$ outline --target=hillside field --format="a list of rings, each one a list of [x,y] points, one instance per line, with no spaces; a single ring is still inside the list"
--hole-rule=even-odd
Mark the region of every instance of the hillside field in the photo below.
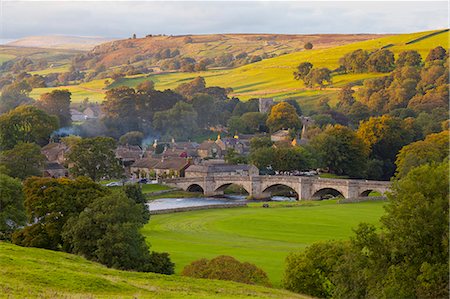
[[[305,88],[302,82],[293,79],[293,72],[299,63],[307,61],[313,63],[315,67],[326,67],[335,70],[339,65],[339,58],[345,54],[360,48],[370,51],[386,47],[397,55],[404,50],[417,50],[425,58],[429,50],[440,45],[448,49],[450,33],[445,30],[431,31],[388,36],[327,48],[296,52],[268,59],[233,69],[212,70],[201,72],[188,73],[180,72],[171,72],[137,76],[121,79],[106,87],[105,80],[98,80],[73,86],[59,87],[69,89],[72,93],[73,102],[79,102],[87,97],[94,102],[100,102],[104,100],[104,93],[106,89],[123,85],[133,87],[146,80],[154,80],[156,88],[162,90],[170,88],[172,89],[199,76],[204,77],[208,86],[233,87],[232,95],[244,100],[256,97],[272,97],[276,99],[295,98],[299,103],[307,108],[312,106],[317,99],[325,95],[332,99],[332,104],[338,89],[349,83],[361,82],[366,79],[387,75],[370,73],[333,75],[333,85],[322,90]],[[31,97],[38,98],[41,93],[51,91],[53,88],[40,88],[32,91]]]
[[[144,273],[114,270],[96,263],[90,262],[81,257],[65,253],[35,248],[26,248],[6,243],[0,241],[0,298],[131,298],[284,298],[309,298],[282,290],[242,284],[224,281],[195,279],[174,275],[170,276],[148,273]]]
[[[357,74],[346,74],[333,76],[333,86],[324,90],[309,90],[305,88],[302,82],[294,80],[293,73],[297,65],[302,62],[309,61],[316,67],[326,67],[335,70],[339,65],[339,59],[345,54],[358,49],[375,50],[386,46],[397,55],[401,52],[407,50],[417,50],[424,59],[430,50],[440,45],[448,49],[449,31],[432,31],[397,35],[368,40],[325,49],[316,49],[288,54],[254,63],[230,70],[209,71],[196,73],[181,73],[159,74],[148,77],[155,82],[157,89],[173,88],[198,76],[203,76],[210,87],[215,85],[234,88],[233,95],[245,100],[254,97],[273,97],[277,99],[295,97],[302,103],[302,99],[324,93],[337,93],[333,88],[339,88],[349,83],[384,75],[371,73]],[[120,85],[135,86],[147,78],[132,78],[118,83]],[[408,43],[417,40],[416,42]]]
[[[385,202],[378,201],[346,204],[339,204],[334,200],[328,201],[313,201],[293,203],[270,203],[271,208],[262,208],[260,203],[249,204],[248,208],[217,209],[186,212],[170,214],[154,215],[142,231],[153,251],[168,251],[176,265],[177,274],[189,263],[200,258],[212,258],[219,255],[230,255],[242,261],[247,261],[255,264],[266,272],[274,285],[279,286],[284,272],[284,260],[288,253],[303,249],[311,243],[323,240],[340,239],[348,239],[352,234],[352,230],[361,222],[377,224],[384,211],[383,206]],[[290,208],[285,205],[296,205]]]

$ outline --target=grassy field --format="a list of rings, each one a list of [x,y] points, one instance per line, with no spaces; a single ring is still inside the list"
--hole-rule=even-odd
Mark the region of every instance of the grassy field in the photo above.
[[[311,93],[320,93],[324,91],[312,90],[307,90],[301,82],[294,80],[292,74],[298,64],[305,61],[309,61],[317,67],[326,67],[333,69],[339,67],[339,58],[345,54],[358,49],[374,50],[389,45],[389,49],[397,55],[403,50],[417,50],[424,58],[429,50],[440,45],[448,49],[449,31],[442,32],[410,44],[408,42],[430,34],[436,31],[429,31],[384,37],[331,48],[297,52],[265,60],[230,70],[211,71],[195,73],[175,73],[154,75],[149,78],[156,83],[156,88],[161,89],[172,88],[197,76],[205,77],[207,84],[233,88],[235,95],[242,99],[247,99],[253,97],[269,97],[282,98],[311,96]],[[333,88],[340,87],[348,83],[383,75],[366,73],[364,74],[346,74],[333,76]],[[134,86],[147,78],[134,78],[128,80],[124,80],[123,85]],[[328,93],[334,94],[333,89],[328,89]]]
[[[338,204],[333,200],[320,202],[316,201],[302,202],[291,207],[286,207],[287,203],[270,203],[271,208],[261,208],[261,203],[250,204],[247,208],[205,210],[152,216],[149,222],[142,230],[153,250],[169,252],[176,265],[177,272],[181,271],[184,266],[195,260],[202,258],[210,258],[220,255],[230,255],[240,260],[253,263],[265,270],[274,285],[279,285],[284,271],[284,260],[289,252],[303,249],[308,245],[316,241],[336,239],[348,239],[352,234],[352,228],[356,227],[360,222],[365,222],[377,224],[380,217],[384,212],[383,206],[385,202],[366,202],[350,204]]]
[[[281,290],[222,281],[193,279],[180,276],[170,276],[147,273],[132,272],[109,269],[101,265],[88,261],[81,257],[64,253],[34,248],[25,248],[5,243],[0,241],[0,298],[7,298],[159,298],[308,298]]]
[[[168,190],[173,188],[170,187],[165,185],[155,184],[143,184],[142,187],[142,191],[144,194],[154,192]]]
[[[243,100],[256,97],[272,97],[276,99],[295,98],[306,108],[311,107],[319,97],[326,95],[331,98],[333,104],[339,88],[351,82],[360,82],[366,79],[386,75],[373,73],[355,74],[345,74],[333,76],[333,84],[329,88],[321,90],[305,88],[302,82],[294,80],[292,74],[298,64],[305,61],[309,61],[317,67],[326,67],[335,70],[339,65],[339,58],[345,54],[360,48],[372,51],[386,46],[397,55],[403,50],[417,50],[425,58],[430,49],[440,45],[447,49],[449,44],[449,31],[436,31],[402,34],[367,40],[329,48],[295,52],[232,69],[188,73],[174,72],[150,75],[137,76],[122,79],[107,88],[117,87],[123,85],[133,87],[146,80],[154,80],[156,88],[162,90],[175,87],[182,83],[188,82],[198,76],[204,77],[209,86],[231,87],[234,91],[231,95],[236,96]],[[104,98],[105,87],[104,80],[97,80],[79,85],[57,88],[68,88],[72,93],[73,102],[78,102],[87,97],[92,101],[102,102]],[[41,93],[48,92],[50,88],[34,89],[31,97],[37,98]],[[436,33],[430,37],[430,33]]]
[[[34,88],[30,94],[30,98],[31,97],[38,100],[41,94],[50,92],[56,89],[67,89],[72,93],[71,98],[72,102],[76,103],[80,103],[86,98],[88,98],[90,102],[101,102],[104,100],[105,84],[105,78],[100,80],[95,80],[77,85],[61,86],[56,87],[52,88]]]

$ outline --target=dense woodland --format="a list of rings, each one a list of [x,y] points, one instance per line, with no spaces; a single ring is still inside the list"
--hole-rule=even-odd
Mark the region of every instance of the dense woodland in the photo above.
[[[343,87],[339,92],[337,104],[332,106],[328,97],[321,97],[312,111],[303,112],[300,103],[292,99],[280,101],[267,113],[259,113],[257,98],[245,101],[229,96],[230,89],[217,86],[206,86],[204,78],[198,77],[171,90],[155,90],[153,82],[147,81],[134,88],[123,86],[108,90],[101,106],[103,117],[72,125],[70,112],[72,95],[66,90],[56,90],[41,95],[39,102],[30,98],[29,93],[34,87],[47,86],[49,78],[22,72],[33,70],[33,62],[22,60],[1,66],[17,72],[2,80],[0,103],[0,183],[2,192],[0,216],[0,237],[20,245],[67,251],[119,269],[172,274],[174,267],[166,253],[151,252],[138,230],[149,218],[144,205],[145,200],[139,188],[132,185],[113,192],[95,183],[105,178],[121,178],[124,173],[113,154],[118,142],[142,144],[146,136],[166,140],[199,140],[211,135],[211,131],[221,127],[230,134],[252,134],[250,154],[244,157],[230,151],[225,159],[230,163],[252,163],[262,170],[270,168],[281,171],[323,169],[338,176],[387,180],[393,178],[394,186],[380,232],[371,226],[363,224],[355,230],[355,237],[347,242],[330,242],[313,245],[302,253],[289,255],[284,285],[288,289],[318,297],[355,298],[371,297],[438,298],[448,297],[448,142],[449,76],[447,68],[449,54],[442,46],[431,50],[424,60],[416,51],[403,51],[396,60],[388,48],[371,53],[360,49],[342,56],[339,69],[315,68],[309,61],[301,62],[291,80],[301,80],[309,87],[324,88],[333,81],[333,74],[374,72],[379,75],[362,83]],[[40,177],[45,160],[40,150],[61,129],[69,129],[81,137],[67,136],[65,142],[73,145],[68,158],[71,173],[76,179],[53,179]],[[307,134],[308,143],[300,146],[289,143],[273,143],[269,135],[281,129],[289,129],[294,140],[302,128],[301,115],[311,117],[314,121]],[[199,67],[200,62],[177,60],[177,52],[169,50],[159,55],[188,72]],[[65,81],[83,80],[83,74],[75,67],[84,62],[80,56]],[[256,275],[261,284],[267,284],[267,277],[257,269],[244,264],[245,269]],[[201,260],[200,264],[207,268],[216,260]],[[235,264],[239,262],[224,257],[225,262]],[[205,270],[205,277],[216,278]],[[219,62],[226,64],[226,56]],[[100,66],[98,73],[106,71]]]

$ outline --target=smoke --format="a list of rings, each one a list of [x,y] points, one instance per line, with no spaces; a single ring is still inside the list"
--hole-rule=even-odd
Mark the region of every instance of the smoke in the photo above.
[[[158,134],[156,135],[147,135],[142,141],[141,146],[142,148],[146,148],[151,147],[154,143],[154,142],[159,140],[160,139],[160,135]]]
[[[64,127],[59,129],[55,131],[51,134],[51,137],[60,136],[58,137],[63,137],[71,135],[75,135],[79,136],[80,135],[80,131],[79,128],[75,127],[71,126],[73,127]]]

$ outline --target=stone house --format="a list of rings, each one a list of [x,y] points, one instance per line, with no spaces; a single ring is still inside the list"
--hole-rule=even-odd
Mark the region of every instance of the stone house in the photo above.
[[[54,143],[50,143],[41,148],[41,152],[46,158],[48,162],[63,164],[64,164],[66,160],[66,156],[69,150],[68,146],[63,143],[59,143],[55,142]]]
[[[206,158],[221,158],[225,155],[224,151],[221,146],[214,141],[210,140],[209,140],[202,142],[197,150],[198,156],[203,159]]]
[[[278,131],[277,131],[271,135],[271,141],[276,142],[291,142],[291,139],[290,134],[288,130],[280,130]]]
[[[74,122],[80,122],[84,121],[89,117],[83,113],[75,109],[70,109],[71,119]]]
[[[133,163],[130,168],[131,175],[136,178],[150,178],[154,176],[159,177],[185,177],[185,170],[190,166],[190,160],[185,158],[180,157],[160,158],[146,157],[141,159],[140,159]]]
[[[69,176],[69,172],[68,171],[65,167],[60,164],[56,162],[47,162],[43,172],[43,176],[46,177],[56,178],[67,177]]]
[[[101,109],[99,105],[92,105],[83,110],[83,114],[87,116],[86,117],[91,119],[100,118],[102,117]]]

